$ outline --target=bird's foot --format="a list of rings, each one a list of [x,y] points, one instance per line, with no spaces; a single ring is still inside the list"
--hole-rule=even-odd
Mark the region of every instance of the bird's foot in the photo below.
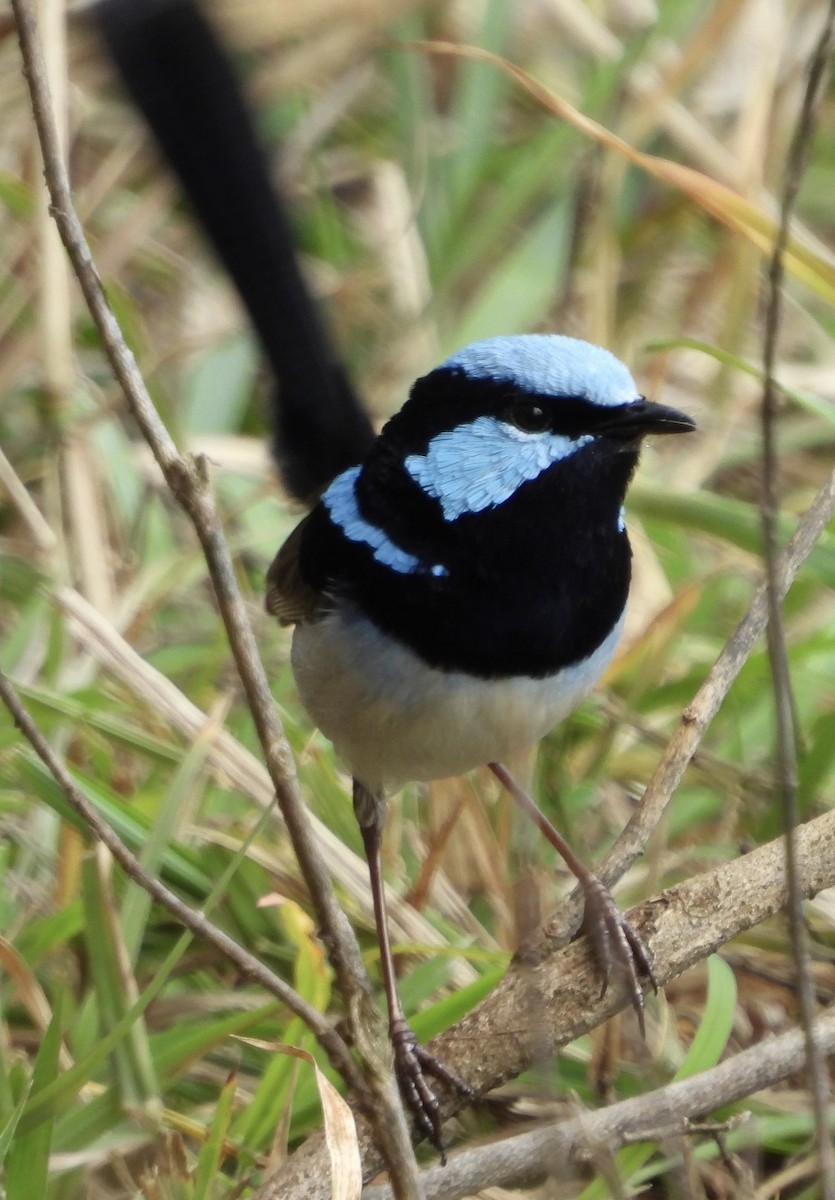
[[[430,1140],[441,1156],[442,1164],[447,1163],[442,1138],[442,1125],[439,1101],[428,1081],[429,1076],[440,1081],[466,1098],[473,1098],[474,1091],[466,1082],[436,1059],[418,1043],[416,1036],[408,1024],[401,1019],[392,1023],[391,1038],[394,1055],[394,1070],[403,1097],[414,1118],[419,1131]]]
[[[644,995],[641,983],[642,977],[648,979],[654,991],[659,991],[652,969],[653,957],[645,942],[619,910],[608,888],[593,874],[582,881],[585,900],[583,931],[590,937],[603,977],[602,995],[606,990],[613,973],[624,977],[632,1007],[637,1017],[642,1036],[645,1036]]]

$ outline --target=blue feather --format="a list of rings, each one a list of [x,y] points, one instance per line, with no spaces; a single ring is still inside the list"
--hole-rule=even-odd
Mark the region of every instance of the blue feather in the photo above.
[[[456,352],[442,364],[442,368],[460,370],[472,379],[486,379],[511,385],[532,393],[581,398],[600,406],[615,406],[635,401],[639,398],[638,388],[626,366],[607,350],[581,340],[553,334],[496,337],[473,343]]]
[[[354,488],[362,467],[356,466],[345,471],[335,478],[321,498],[335,524],[339,526],[349,540],[366,545],[371,548],[374,558],[383,565],[401,574],[411,574],[421,571],[427,571],[437,577],[449,574],[443,564],[434,564],[428,567],[418,558],[399,547],[383,530],[367,521],[360,513]]]
[[[588,433],[574,439],[547,431],[529,434],[495,417],[483,416],[438,435],[430,441],[426,454],[407,456],[404,465],[411,476],[426,493],[440,502],[445,520],[452,521],[466,512],[474,513],[502,504],[525,482],[532,480],[555,463],[575,453],[594,439]]]

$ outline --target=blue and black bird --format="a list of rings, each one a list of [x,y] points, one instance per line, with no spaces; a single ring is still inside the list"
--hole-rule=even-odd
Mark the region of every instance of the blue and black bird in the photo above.
[[[607,350],[557,334],[492,338],[464,348],[414,384],[409,400],[376,437],[331,346],[296,261],[287,216],[275,192],[234,73],[195,0],[99,0],[93,16],[126,84],[153,130],[246,305],[278,384],[274,407],[277,460],[289,490],[301,499],[322,496],[279,552],[268,573],[267,607],[293,632],[292,663],[302,701],[353,776],[353,801],[367,853],[397,1076],[421,1130],[441,1148],[439,1110],[430,1077],[463,1085],[416,1043],[399,1000],[387,928],[380,852],[387,795],[407,781],[432,780],[488,764],[566,861],[585,894],[586,922],[605,979],[615,970],[626,977],[634,1009],[643,1018],[642,976],[653,982],[650,955],[607,892],[508,772],[501,760],[533,744],[573,710],[604,672],[620,637],[630,582],[630,549],[622,510],[644,436],[692,431],[689,416],[642,398],[627,368]]]
[[[695,425],[687,415],[643,398],[627,368],[608,351],[576,339],[548,334],[492,338],[466,347],[416,383],[406,404],[385,426],[362,463],[341,473],[279,551],[268,573],[267,609],[286,624],[293,624],[292,665],[302,702],[352,774],[354,805],[370,868],[397,1075],[425,1132],[440,1142],[436,1101],[426,1075],[450,1076],[416,1044],[398,997],[387,929],[380,854],[386,794],[410,780],[430,781],[488,764],[534,819],[574,872],[585,894],[586,922],[606,977],[613,968],[625,973],[638,1015],[642,1015],[641,974],[652,980],[649,952],[619,912],[604,885],[580,862],[528,795],[518,787],[500,761],[539,740],[585,698],[611,660],[621,634],[630,584],[631,553],[624,520],[623,502],[645,435],[689,432]]]

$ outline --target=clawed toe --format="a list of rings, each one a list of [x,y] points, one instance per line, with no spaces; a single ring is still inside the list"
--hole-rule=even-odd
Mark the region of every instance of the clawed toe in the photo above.
[[[442,1138],[442,1124],[439,1101],[428,1081],[431,1076],[469,1099],[474,1095],[473,1090],[467,1083],[420,1046],[414,1033],[404,1021],[398,1021],[392,1026],[391,1037],[394,1054],[394,1069],[401,1091],[421,1133],[429,1139],[438,1151],[444,1164],[446,1159]]]
[[[624,977],[632,1006],[638,1020],[642,1036],[645,1036],[644,995],[641,978],[648,979],[654,991],[658,992],[658,985],[653,973],[651,952],[642,938],[621,913],[609,891],[599,879],[591,875],[583,884],[585,903],[584,930],[591,939],[603,976],[602,996],[605,992],[613,973]]]

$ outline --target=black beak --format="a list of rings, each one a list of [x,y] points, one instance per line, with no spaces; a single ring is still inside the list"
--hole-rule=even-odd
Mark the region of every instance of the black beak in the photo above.
[[[651,434],[677,434],[691,432],[697,428],[691,417],[676,409],[649,401],[641,397],[635,401],[612,409],[610,413],[606,414],[593,432],[621,440],[631,440]]]

